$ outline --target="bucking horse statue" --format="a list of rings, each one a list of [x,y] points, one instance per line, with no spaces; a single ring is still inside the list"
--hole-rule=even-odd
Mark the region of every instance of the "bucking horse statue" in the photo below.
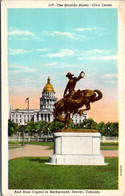
[[[54,115],[55,121],[59,121],[60,122],[65,123],[65,128],[67,127],[70,121],[70,116],[71,112],[73,114],[79,113],[77,114],[83,115],[83,112],[91,109],[90,103],[92,103],[101,99],[103,95],[101,91],[99,90],[88,90],[90,89],[83,90],[79,90],[75,91],[74,89],[77,81],[84,77],[85,73],[82,71],[78,77],[73,77],[73,73],[72,75],[70,72],[65,76],[68,77],[69,81],[64,92],[64,97],[54,104],[55,108],[54,109]],[[84,105],[85,107],[86,108],[82,108]],[[70,92],[67,94],[65,93]],[[81,107],[82,109],[80,109]]]

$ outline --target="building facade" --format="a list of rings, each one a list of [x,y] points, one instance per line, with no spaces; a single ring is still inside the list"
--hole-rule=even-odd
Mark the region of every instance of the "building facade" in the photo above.
[[[14,111],[12,105],[10,108],[9,119],[13,121],[13,122],[19,124],[23,124],[21,125],[28,123],[26,122],[32,121],[36,122],[41,121],[51,122],[54,120],[53,111],[54,107],[54,103],[57,102],[57,98],[56,98],[54,89],[51,83],[50,84],[50,79],[48,76],[47,83],[44,87],[42,92],[42,96],[40,98],[40,109],[14,109]],[[85,118],[86,120],[87,114],[85,111],[84,113],[81,117],[79,114],[72,115],[71,113],[71,118],[73,119],[73,123],[75,124],[79,124],[81,121],[82,123]]]

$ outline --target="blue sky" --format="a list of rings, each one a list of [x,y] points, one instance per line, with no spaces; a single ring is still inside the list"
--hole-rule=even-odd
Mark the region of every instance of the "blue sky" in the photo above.
[[[67,72],[71,72],[77,77],[82,70],[86,73],[84,80],[79,81],[77,88],[101,89],[108,97],[111,93],[117,97],[117,58],[118,48],[117,44],[118,40],[117,23],[117,9],[72,9],[65,8],[59,9],[46,8],[42,9],[16,9],[8,9],[8,55],[9,85],[10,95],[21,93],[21,89],[26,93],[37,92],[41,91],[45,84],[48,76],[50,76],[52,83],[57,94],[62,93],[60,96],[62,96],[65,86],[68,80],[65,76]]]

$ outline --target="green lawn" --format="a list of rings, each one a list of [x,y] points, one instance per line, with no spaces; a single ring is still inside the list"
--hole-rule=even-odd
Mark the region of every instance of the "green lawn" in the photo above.
[[[101,142],[101,146],[118,146],[120,144],[118,142],[112,143],[106,143],[108,142],[104,143]]]
[[[118,150],[118,143],[101,143],[101,150]],[[25,142],[25,144],[32,145],[36,145],[49,146],[47,149],[48,150],[53,149],[54,143],[52,142]],[[20,148],[22,143],[20,142],[9,142],[9,149],[10,149],[14,148],[12,147],[13,145],[19,147],[18,144],[20,144]]]
[[[14,144],[9,144],[9,149],[13,149],[22,147],[22,145],[18,143],[12,143]]]
[[[33,145],[37,145],[48,146],[50,147],[46,149],[53,149],[53,142],[24,142],[24,144]],[[21,147],[22,142],[9,142],[9,149],[12,149],[14,145],[14,149],[15,147],[19,147],[19,143],[21,148],[22,146]]]
[[[103,150],[118,150],[118,146],[101,146],[100,149]]]
[[[50,160],[47,158],[20,158],[9,161],[9,189],[107,189],[118,189],[118,159],[116,158],[106,158],[105,160],[108,164],[109,165],[103,166],[54,166],[45,164],[45,162],[47,162]]]

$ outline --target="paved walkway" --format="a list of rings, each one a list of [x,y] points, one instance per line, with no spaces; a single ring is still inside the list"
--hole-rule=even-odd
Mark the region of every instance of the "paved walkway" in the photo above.
[[[10,160],[21,157],[48,157],[52,155],[53,154],[53,150],[45,150],[49,147],[45,146],[31,145],[26,145],[23,147],[14,149],[10,149],[9,152],[9,160]],[[105,157],[118,157],[118,150],[101,150],[101,154]]]
[[[105,157],[118,157],[119,156],[118,151],[119,150],[101,150],[101,154]]]
[[[9,160],[21,157],[48,157],[52,155],[53,154],[53,150],[45,150],[49,147],[46,146],[32,145],[26,145],[23,147],[14,149],[10,149],[9,152]]]

